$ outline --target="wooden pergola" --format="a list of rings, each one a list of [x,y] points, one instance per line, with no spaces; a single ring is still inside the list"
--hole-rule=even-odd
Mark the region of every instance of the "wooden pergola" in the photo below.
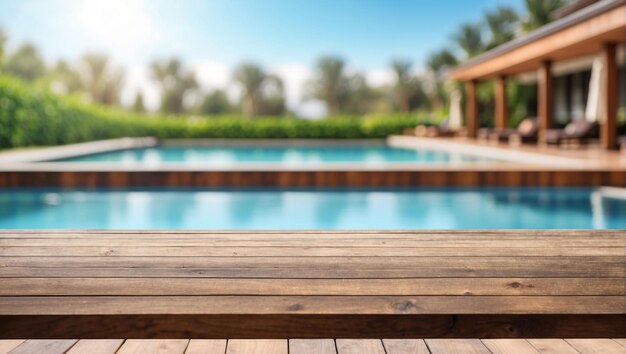
[[[566,61],[590,55],[598,55],[603,61],[602,93],[601,103],[605,116],[601,124],[600,138],[602,147],[606,149],[616,149],[617,133],[616,125],[618,102],[618,82],[617,47],[626,41],[626,0],[602,0],[583,9],[568,15],[527,35],[492,50],[468,61],[451,72],[450,79],[465,82],[466,92],[466,121],[468,136],[476,137],[479,124],[476,88],[478,82],[490,80],[495,81],[495,104],[494,121],[496,129],[506,128],[508,118],[506,88],[507,77],[530,72],[537,72],[538,94],[538,114],[540,133],[550,128],[553,117],[553,64],[562,61]]]

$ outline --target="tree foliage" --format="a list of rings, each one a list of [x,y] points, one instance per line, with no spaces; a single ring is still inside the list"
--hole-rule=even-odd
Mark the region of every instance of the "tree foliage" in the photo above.
[[[519,18],[516,12],[512,7],[506,6],[501,6],[493,11],[486,13],[485,20],[490,32],[490,39],[487,45],[487,49],[491,49],[510,41],[515,38],[518,28]]]
[[[240,86],[242,93],[243,113],[249,117],[255,117],[269,110],[273,110],[284,111],[284,89],[282,80],[277,76],[266,72],[259,66],[253,63],[243,63],[235,70],[234,77],[234,81]]]
[[[46,70],[45,64],[39,53],[38,49],[33,45],[29,43],[25,43],[18,48],[16,52],[12,53],[8,58],[5,65],[6,72],[22,79],[28,82],[32,82],[44,75]]]
[[[151,66],[151,72],[153,80],[160,86],[161,92],[161,102],[160,111],[164,113],[173,114],[182,114],[185,110],[185,98],[197,88],[198,86],[194,73],[185,69],[181,61],[175,57],[169,59],[154,61]]]
[[[563,6],[567,2],[564,0],[525,0],[525,5],[527,14],[522,23],[522,27],[526,33],[538,28],[552,21],[551,15],[554,11]]]

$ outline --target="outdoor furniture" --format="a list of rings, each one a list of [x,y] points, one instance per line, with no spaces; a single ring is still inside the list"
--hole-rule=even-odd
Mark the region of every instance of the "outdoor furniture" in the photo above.
[[[569,143],[580,144],[588,142],[589,140],[597,138],[598,134],[598,123],[594,121],[590,121],[585,119],[577,120],[570,123],[563,129],[551,129],[546,131],[541,139],[544,144],[558,144]]]
[[[479,139],[484,139],[495,142],[506,141],[512,144],[519,144],[529,142],[533,142],[537,140],[538,132],[538,125],[536,117],[526,118],[520,122],[516,129],[501,129],[485,128],[479,129],[478,134]]]
[[[450,119],[444,119],[440,124],[435,126],[419,125],[414,129],[414,135],[424,137],[451,137],[457,135],[459,131],[450,127]]]

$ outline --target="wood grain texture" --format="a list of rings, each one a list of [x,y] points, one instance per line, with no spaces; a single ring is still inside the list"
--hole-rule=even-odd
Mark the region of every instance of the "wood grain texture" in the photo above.
[[[385,350],[380,339],[363,339],[359,340],[349,339],[336,339],[337,350],[338,354],[385,354]]]
[[[289,339],[289,354],[337,354],[335,342],[333,339]]]
[[[623,172],[610,169],[581,170],[573,168],[568,170],[545,167],[521,169],[518,165],[514,172],[491,167],[480,169],[468,167],[463,170],[442,168],[438,169],[383,171],[349,171],[345,170],[331,171],[149,171],[20,171],[0,171],[0,188],[30,187],[180,187],[299,187],[399,187],[403,186],[436,187],[455,186],[468,187],[491,186],[614,186],[621,187],[626,186],[626,176]]]
[[[227,340],[212,340],[196,339],[192,339],[189,343],[185,352],[185,354],[225,354],[227,344]]]
[[[540,353],[545,354],[579,354],[579,352],[575,349],[568,343],[562,339],[557,339],[553,338],[551,339],[530,339],[526,340]]]
[[[5,354],[10,352],[10,351],[24,342],[24,340],[16,339],[14,340],[0,340],[0,354]]]
[[[529,342],[524,339],[483,339],[482,342],[489,350],[493,354],[507,354],[511,353],[520,354],[535,354],[539,353]]]
[[[616,341],[618,344],[622,345],[626,350],[626,338],[616,338],[612,340]]]
[[[428,354],[430,353],[423,339],[383,339],[383,345],[385,349],[386,354]]]
[[[37,338],[157,338],[161,339],[286,338],[506,338],[619,337],[626,328],[624,291],[626,230],[552,230],[300,231],[105,231],[38,231],[0,230],[0,339]]]
[[[189,342],[187,339],[163,339],[159,340],[137,339],[127,339],[117,352],[117,354],[183,354]]]
[[[579,352],[582,354],[624,354],[626,351],[623,346],[622,346],[613,340],[609,339],[566,339],[567,342]]]
[[[624,296],[467,296],[271,296],[164,296],[154,297],[132,296],[115,296],[57,297],[4,297],[0,303],[0,314],[9,315],[121,315],[126,313],[152,315],[226,315],[231,314],[248,315],[295,314],[326,315],[390,315],[413,314],[535,314],[623,314],[626,303]]]
[[[108,340],[102,339],[80,339],[66,354],[115,354],[125,340],[119,339],[112,339]]]
[[[337,280],[331,279],[257,279],[226,278],[222,279],[208,278],[25,278],[4,278],[0,290],[0,296],[52,296],[135,295],[163,296],[168,295],[408,295],[507,295],[511,296],[528,295],[579,295],[611,295],[615,296],[624,295],[624,278],[475,278],[470,282],[465,278],[348,279]]]
[[[54,354],[63,354],[75,344],[78,340],[27,340],[9,352],[12,354],[33,354],[37,353]]]
[[[288,340],[245,340],[229,340],[226,353],[229,354],[288,354]]]
[[[479,339],[452,339],[448,340],[434,339],[427,339],[426,343],[429,349],[432,354],[445,354],[452,353],[475,354],[492,354]]]

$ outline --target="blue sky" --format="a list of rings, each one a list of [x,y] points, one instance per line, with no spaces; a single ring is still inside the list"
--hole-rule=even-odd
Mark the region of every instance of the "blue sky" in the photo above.
[[[480,20],[484,12],[505,3],[521,9],[523,0],[224,0],[0,0],[0,24],[10,36],[9,49],[24,41],[36,43],[48,61],[64,58],[75,60],[88,51],[106,52],[127,69],[128,97],[138,90],[147,91],[154,101],[155,94],[144,67],[155,58],[177,55],[200,73],[200,80],[207,88],[228,85],[231,68],[243,61],[255,61],[286,77],[291,106],[299,104],[295,86],[311,74],[307,71],[320,55],[331,54],[343,57],[352,69],[366,72],[373,84],[385,83],[389,76],[387,66],[392,58],[406,58],[415,61],[416,70],[420,70],[428,53],[451,44],[451,34],[464,22]]]

